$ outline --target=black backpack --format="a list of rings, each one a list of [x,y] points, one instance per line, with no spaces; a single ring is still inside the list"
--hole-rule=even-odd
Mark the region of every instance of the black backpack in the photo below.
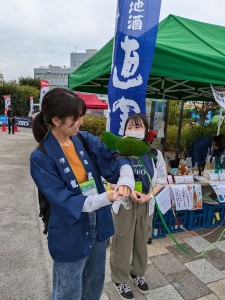
[[[41,217],[44,224],[44,229],[43,233],[46,235],[48,231],[48,224],[50,216],[51,209],[51,205],[50,204],[42,192],[38,189],[39,208],[39,217]],[[78,137],[87,153],[89,153],[88,148],[86,142],[83,137],[80,133],[78,133]],[[43,143],[41,143],[37,148],[42,152],[47,155],[47,153],[44,147]]]

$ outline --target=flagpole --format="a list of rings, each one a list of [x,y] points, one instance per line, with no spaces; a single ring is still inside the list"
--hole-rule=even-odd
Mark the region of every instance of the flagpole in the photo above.
[[[118,21],[119,5],[119,0],[117,0],[116,16],[115,21],[114,37],[113,46],[112,56],[111,69],[111,73],[112,71],[114,57],[115,45],[115,40],[117,28]],[[107,98],[108,108],[106,116],[106,131],[109,132],[110,130],[110,109],[108,97]]]
[[[217,137],[220,133],[220,127],[223,120],[222,113],[222,107],[220,107],[220,113],[218,122],[217,135]]]

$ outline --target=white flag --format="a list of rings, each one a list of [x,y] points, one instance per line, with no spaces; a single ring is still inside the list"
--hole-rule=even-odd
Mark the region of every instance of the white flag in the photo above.
[[[40,80],[40,88],[41,86],[40,93],[40,111],[41,109],[42,101],[45,94],[49,91],[50,85],[49,81],[47,80]]]
[[[7,115],[8,107],[9,106],[11,105],[11,96],[9,95],[4,95],[3,98],[4,96],[5,106],[4,115]]]
[[[225,89],[220,89],[222,90],[215,89],[211,84],[211,88],[214,96],[215,101],[223,108],[225,108]]]

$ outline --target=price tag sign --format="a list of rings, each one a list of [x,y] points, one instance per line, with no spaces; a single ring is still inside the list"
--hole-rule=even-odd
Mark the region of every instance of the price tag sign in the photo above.
[[[219,175],[219,180],[221,181],[225,181],[225,173],[220,173],[216,175]]]
[[[193,176],[191,175],[185,175],[184,178],[184,182],[187,183],[193,183],[194,181]]]
[[[175,183],[179,183],[177,184],[181,183],[184,183],[184,176],[174,176]]]
[[[219,179],[219,177],[217,173],[208,173],[209,179],[211,181],[218,181]]]

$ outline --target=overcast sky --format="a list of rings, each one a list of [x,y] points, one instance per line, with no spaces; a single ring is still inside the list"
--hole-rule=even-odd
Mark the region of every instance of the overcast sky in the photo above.
[[[114,34],[115,20],[117,0],[0,0],[0,73],[3,73],[5,81],[17,79],[21,76],[33,76],[33,69],[40,66],[57,65],[61,66],[70,64],[70,53],[74,51],[83,52],[88,48],[95,48],[99,50],[102,46],[112,38]],[[225,26],[225,0],[162,0],[160,20],[172,14],[209,23]]]

